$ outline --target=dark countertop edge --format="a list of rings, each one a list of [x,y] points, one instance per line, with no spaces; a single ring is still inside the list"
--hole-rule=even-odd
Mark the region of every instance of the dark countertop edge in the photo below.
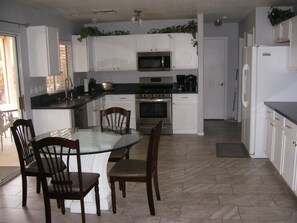
[[[71,105],[64,103],[59,104],[57,103],[51,105],[43,106],[31,106],[31,109],[44,109],[42,110],[51,109],[74,109],[83,105],[87,104],[87,103],[100,98],[106,95],[110,95],[125,94],[135,94],[135,91],[104,91],[106,92],[101,92],[98,94],[82,101],[73,105]],[[196,94],[199,92],[183,92],[173,91],[172,94]]]
[[[277,112],[286,118],[291,121],[295,124],[297,124],[297,102],[264,102],[264,104]]]

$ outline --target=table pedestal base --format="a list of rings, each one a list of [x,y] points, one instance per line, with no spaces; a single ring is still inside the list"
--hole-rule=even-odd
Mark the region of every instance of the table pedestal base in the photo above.
[[[109,183],[107,175],[107,165],[110,153],[108,152],[103,153],[86,155],[81,155],[81,160],[82,172],[94,172],[100,174],[99,181],[100,210],[109,210],[111,203],[111,190],[109,186]],[[96,214],[96,209],[95,196],[94,189],[87,194],[84,199],[85,209],[85,213]],[[75,213],[81,213],[80,201],[72,201],[69,200],[65,201],[65,208],[70,208],[70,212]],[[70,162],[70,171],[77,171],[77,163],[76,158],[74,155]]]

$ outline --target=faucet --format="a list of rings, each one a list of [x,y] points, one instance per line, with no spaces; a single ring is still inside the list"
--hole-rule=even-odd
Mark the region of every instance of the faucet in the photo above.
[[[67,101],[68,97],[68,92],[71,87],[73,87],[73,83],[70,77],[68,75],[65,79],[65,98]]]

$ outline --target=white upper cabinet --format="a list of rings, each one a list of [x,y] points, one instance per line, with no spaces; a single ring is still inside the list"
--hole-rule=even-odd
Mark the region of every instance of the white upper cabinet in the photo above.
[[[56,75],[60,73],[59,50],[59,38],[58,29],[53,27],[41,26],[33,26],[27,28],[28,46],[29,62],[30,72],[30,76],[35,77],[45,76],[52,75]]]
[[[136,35],[137,45],[137,52],[145,52],[164,51],[171,51],[171,44],[170,40],[171,38],[171,34],[144,34],[142,35]]]
[[[136,70],[136,53],[135,49],[136,47],[135,36],[131,35],[127,36],[110,36],[94,37],[92,43],[92,50],[93,50],[92,54],[93,58],[92,58],[95,71],[108,71],[131,70]]]
[[[77,39],[81,36],[79,35],[73,35],[72,38],[72,45],[73,63],[73,71],[76,72],[85,72],[89,71],[88,49],[87,46],[88,46],[87,42],[87,38],[85,38],[81,41],[80,41]]]
[[[290,19],[290,47],[289,64],[289,69],[293,71],[297,71],[297,16],[296,16]]]
[[[286,42],[290,40],[290,31],[289,26],[290,20],[286,20],[277,25],[273,26],[273,41],[276,42]]]
[[[193,47],[192,42],[192,34],[176,33],[175,34],[171,34],[172,58],[172,69],[197,69],[198,67],[198,62],[197,47]]]

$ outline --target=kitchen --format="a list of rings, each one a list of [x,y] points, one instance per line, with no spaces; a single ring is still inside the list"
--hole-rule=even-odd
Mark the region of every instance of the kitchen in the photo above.
[[[233,30],[243,29],[236,23],[227,23],[220,27],[214,27],[212,23],[206,23],[204,26],[204,30],[205,36],[219,36],[224,35],[230,37],[228,43],[229,60],[228,61],[231,65],[228,64],[228,74],[231,73],[231,76],[227,79],[234,80],[232,75],[236,73],[237,65],[231,61],[237,61],[236,56],[238,52],[237,40],[240,35]],[[39,77],[33,78],[29,77],[29,70],[27,60],[26,49],[21,49],[21,54],[20,58],[24,69],[19,71],[23,74],[23,84],[26,108],[24,115],[28,117],[32,117],[30,97],[45,93],[45,79]],[[114,83],[121,82],[124,80],[128,83],[137,83],[139,76],[153,75],[160,76],[159,74],[153,73],[146,73],[144,74],[136,72],[101,72],[98,78],[98,73],[84,74],[77,75],[78,77],[74,76],[74,86],[82,85],[85,78],[96,78],[98,84],[104,81],[110,81]],[[50,15],[45,14],[45,17],[41,17],[40,21],[40,25],[46,25],[58,26],[60,38],[66,40],[70,40],[68,33],[78,33],[79,29],[82,26],[78,24],[70,24],[70,22],[51,17]],[[26,36],[26,30],[22,27],[19,29],[16,27],[9,26],[1,23],[1,27],[4,26],[7,33],[19,33],[23,36]],[[169,73],[161,72],[161,76],[166,75],[175,77],[179,74],[192,74],[198,71],[192,70],[186,70],[184,71],[174,71]],[[163,26],[167,26],[186,23],[189,20],[184,20],[180,21],[174,21],[174,23],[169,22]],[[20,10],[19,13],[21,16],[24,12],[22,7],[12,5],[13,10]],[[22,17],[21,21],[25,21],[31,24],[36,24],[33,18],[23,19]],[[26,46],[27,39],[20,38],[18,41]],[[10,19],[9,10],[2,13]],[[233,94],[232,89],[226,94],[230,95],[226,98],[229,98]],[[39,16],[42,13],[34,11],[33,15]],[[232,112],[230,108],[233,107],[228,105],[228,114]],[[263,9],[260,8],[256,10],[256,14]],[[266,18],[266,14],[262,12],[262,17]],[[261,38],[259,44],[265,44]],[[198,91],[202,89],[203,87],[198,86]],[[265,41],[269,42],[270,35]],[[202,129],[201,134],[204,134],[202,123]],[[46,22],[48,18],[51,22],[50,23]],[[228,99],[228,104],[233,103]],[[61,24],[56,25],[55,22],[56,21]],[[201,113],[199,117],[204,117]],[[6,2],[9,7],[11,5],[7,2]],[[8,20],[14,20],[13,18]]]

